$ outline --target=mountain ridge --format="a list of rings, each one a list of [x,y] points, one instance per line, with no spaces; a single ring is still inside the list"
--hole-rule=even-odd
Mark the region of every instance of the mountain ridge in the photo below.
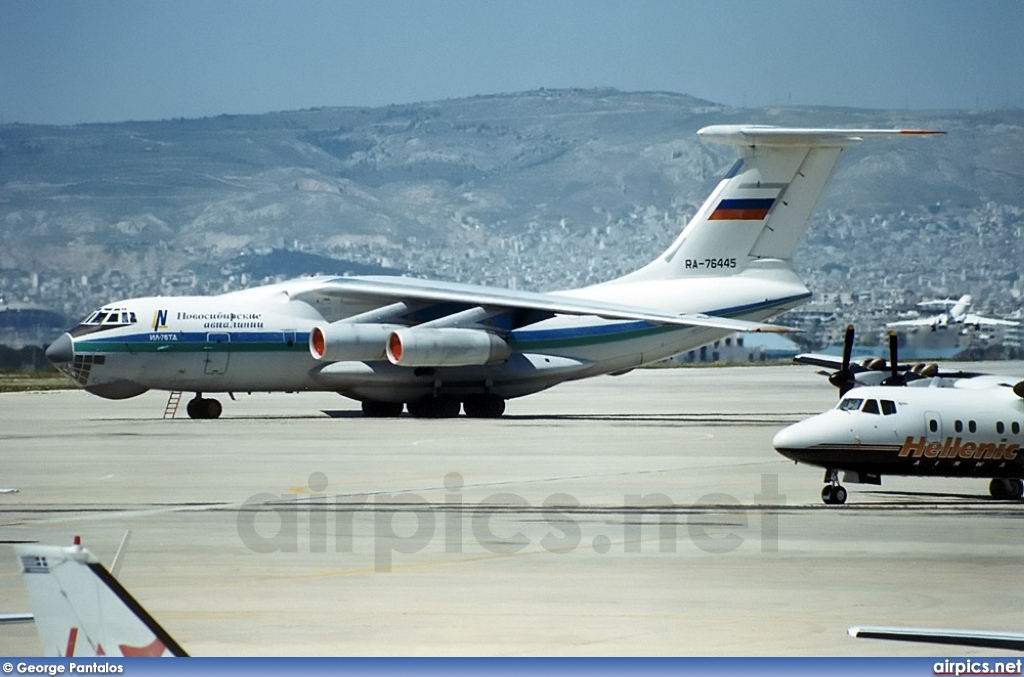
[[[87,278],[92,287],[114,271],[134,281],[129,291],[181,292],[181,276],[232,274],[238,256],[284,250],[313,252],[331,259],[425,275],[530,288],[566,287],[612,277],[655,257],[669,243],[735,157],[731,148],[701,142],[694,132],[705,125],[738,123],[841,127],[931,127],[949,132],[940,139],[874,140],[849,150],[814,217],[816,222],[836,217],[864,221],[881,215],[900,228],[900,212],[955,214],[960,222],[992,203],[1011,212],[1024,206],[1024,111],[878,111],[842,108],[777,107],[740,109],[673,93],[575,89],[533,91],[372,108],[322,108],[198,119],[86,124],[64,127],[11,124],[0,126],[0,276],[12,280],[27,273]],[[811,222],[816,246],[841,244]],[[990,228],[1016,228],[1014,217]],[[949,236],[941,244],[953,247],[964,238]]]

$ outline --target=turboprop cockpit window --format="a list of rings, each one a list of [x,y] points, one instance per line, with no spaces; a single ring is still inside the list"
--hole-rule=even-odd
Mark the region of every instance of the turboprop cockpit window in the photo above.
[[[839,403],[838,408],[843,411],[859,411],[863,403],[863,399],[855,398],[845,398]]]
[[[877,400],[871,399],[865,401],[862,411],[869,414],[880,414],[880,411]]]

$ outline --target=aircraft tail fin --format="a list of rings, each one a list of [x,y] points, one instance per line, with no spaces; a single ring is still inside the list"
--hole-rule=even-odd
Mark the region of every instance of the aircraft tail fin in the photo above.
[[[35,545],[16,545],[15,549],[32,606],[39,635],[45,656],[88,656],[119,655],[129,657],[188,656],[183,649],[110,573],[91,552],[77,544],[70,547]]]
[[[702,128],[698,133],[703,140],[735,146],[741,157],[714,190],[676,240],[660,257],[643,268],[620,279],[624,281],[735,275],[760,260],[782,261],[788,264],[805,232],[809,218],[833,173],[842,151],[867,138],[938,134],[944,133],[923,130],[782,128],[765,126],[721,125]]]

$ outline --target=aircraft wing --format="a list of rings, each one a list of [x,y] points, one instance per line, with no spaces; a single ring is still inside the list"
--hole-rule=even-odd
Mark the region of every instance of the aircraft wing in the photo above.
[[[920,319],[905,320],[887,323],[884,325],[888,328],[909,327],[929,327],[937,324],[936,318],[918,318]]]
[[[784,333],[794,331],[788,327],[699,314],[670,315],[637,307],[600,302],[557,293],[538,293],[448,282],[399,277],[366,276],[362,277],[343,277],[327,280],[313,289],[304,290],[293,296],[293,300],[310,300],[318,295],[351,301],[378,303],[382,306],[400,301],[454,304],[494,309],[531,310],[555,314],[596,316],[607,319],[648,321],[654,324],[722,329],[731,331]]]
[[[797,355],[793,359],[794,363],[803,364],[838,370],[842,368],[842,358],[838,356],[827,355],[823,354],[806,353]],[[868,370],[859,364],[852,362],[850,364],[850,370],[856,373]]]
[[[34,615],[31,613],[5,613],[0,615],[0,624],[8,624],[30,622],[34,621]]]
[[[999,649],[1015,651],[1024,651],[1024,634],[1009,632],[993,632],[962,630],[912,628],[872,626],[856,626],[849,628],[848,633],[855,638],[892,640]]]
[[[983,326],[1019,326],[1020,322],[989,318],[974,314],[968,314],[962,320],[963,324]]]

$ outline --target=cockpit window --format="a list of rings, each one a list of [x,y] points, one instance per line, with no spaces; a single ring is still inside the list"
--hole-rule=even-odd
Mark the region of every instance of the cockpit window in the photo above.
[[[72,336],[76,337],[86,334],[112,328],[128,326],[137,323],[137,317],[135,312],[121,308],[103,308],[92,313],[76,327],[71,332]]]
[[[895,401],[885,400],[880,400],[881,407],[883,415],[892,415],[897,413],[897,409]]]
[[[136,313],[123,309],[112,309],[106,308],[94,312],[81,323],[84,325],[90,325],[117,326],[137,323]]]
[[[863,399],[853,398],[846,398],[839,403],[838,408],[843,411],[859,411],[863,403]]]
[[[877,400],[871,399],[865,401],[862,411],[869,414],[879,414],[880,412]]]

